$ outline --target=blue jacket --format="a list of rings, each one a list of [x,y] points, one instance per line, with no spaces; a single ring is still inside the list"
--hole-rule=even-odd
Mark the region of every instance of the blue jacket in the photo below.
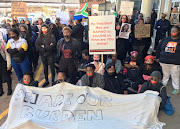
[[[170,28],[170,24],[169,20],[167,20],[165,19],[164,21],[161,19],[157,21],[155,27],[156,31],[157,29],[156,35],[159,36],[163,36],[163,38],[166,34],[166,33]]]

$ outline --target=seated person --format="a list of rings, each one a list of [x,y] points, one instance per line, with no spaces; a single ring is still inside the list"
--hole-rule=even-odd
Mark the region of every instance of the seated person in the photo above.
[[[159,92],[159,95],[162,99],[160,106],[160,110],[164,109],[164,107],[167,101],[167,96],[166,87],[162,85],[164,84],[161,83],[162,76],[160,72],[159,71],[155,71],[153,72],[152,72],[151,76],[151,80],[144,83],[141,88],[139,93],[142,93],[146,91],[147,90],[151,90]]]
[[[80,79],[85,73],[86,75],[86,65],[93,61],[89,54],[89,51],[86,49],[82,51],[82,58],[80,62],[78,67],[79,77]]]
[[[66,77],[65,72],[61,71],[58,71],[58,80],[54,82],[56,83],[53,84],[58,84],[64,82],[69,82],[68,78]]]
[[[151,76],[150,76],[153,71],[158,71],[158,67],[154,62],[155,59],[154,58],[152,55],[147,55],[149,56],[146,56],[144,60],[144,64],[141,65],[139,69],[140,70],[140,74],[143,80],[142,84],[143,83],[146,81],[149,81],[151,78]]]
[[[106,68],[106,71],[104,75],[105,84],[105,88],[104,89],[111,92],[118,94],[127,94],[128,92],[126,91],[128,87],[126,86],[125,85],[123,79],[121,75],[116,73],[115,68],[115,64],[116,63],[112,62],[108,64],[107,64],[105,68]]]
[[[106,63],[106,65],[112,62],[116,63],[115,64],[115,67],[116,73],[120,73],[120,71],[122,67],[121,61],[118,59],[117,58],[118,54],[117,53],[112,55],[111,54],[111,59],[109,59]]]
[[[128,71],[125,74],[123,73],[125,79],[127,79],[124,81],[128,81],[129,84],[130,82],[130,88],[131,86],[134,90],[138,90],[139,86],[139,84],[141,84],[142,77],[140,76],[139,69],[140,64],[141,64],[139,60],[138,59],[138,53],[137,51],[133,51],[129,54],[131,54],[131,56],[126,58],[124,63],[124,67],[126,67],[122,70],[124,71]]]
[[[98,87],[104,89],[105,84],[103,76],[101,74],[94,72],[95,68],[94,64],[90,64],[86,66],[86,74],[82,76],[81,80],[82,86],[83,86]]]
[[[104,75],[104,69],[105,65],[103,62],[103,65],[100,61],[100,55],[95,55],[97,54],[93,55],[93,59],[94,61],[90,63],[94,64],[95,68],[95,72],[100,74],[103,75]]]
[[[34,80],[33,75],[33,73],[31,72],[26,72],[28,73],[24,73],[23,77],[20,81],[20,83],[27,86],[31,86],[38,87],[38,83],[40,82]]]

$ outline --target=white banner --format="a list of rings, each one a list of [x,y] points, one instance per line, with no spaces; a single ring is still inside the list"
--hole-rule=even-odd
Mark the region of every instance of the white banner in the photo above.
[[[115,28],[115,16],[113,15],[108,15],[106,16],[90,16],[89,19],[89,53],[92,54],[115,54],[116,50],[116,40],[115,35],[116,37]]]
[[[23,86],[22,84],[18,84],[11,99],[9,110],[8,117],[6,121],[0,129],[61,129],[162,129],[163,123],[159,122],[157,116],[161,99],[155,92],[150,93],[146,92],[142,94],[132,95],[120,95],[111,93],[106,91],[99,88],[81,87],[75,86],[71,84],[67,83],[63,83],[47,88],[40,88]]]

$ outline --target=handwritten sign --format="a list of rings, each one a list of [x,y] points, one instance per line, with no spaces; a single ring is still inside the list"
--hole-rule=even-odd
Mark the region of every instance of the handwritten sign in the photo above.
[[[134,6],[134,2],[125,1],[121,1],[121,5],[120,10],[122,15],[132,15]]]
[[[111,93],[106,91],[99,88],[93,88],[84,86],[80,87],[67,83],[62,83],[56,85],[52,87],[44,88],[30,87],[18,84],[11,99],[7,121],[0,128],[3,129],[32,129],[32,123],[35,127],[35,129],[100,129],[127,129],[144,128],[144,125],[147,125],[148,129],[162,129],[163,123],[159,122],[157,116],[161,100],[156,92],[152,91],[150,94],[146,92],[141,94],[135,95],[120,95]]]
[[[100,4],[105,3],[106,0],[79,0],[80,5],[87,3],[88,3],[88,5],[96,4]]]
[[[131,24],[126,23],[122,23],[121,28],[119,35],[120,38],[129,39],[130,29],[131,31]]]
[[[135,25],[135,38],[146,38],[150,37],[150,27],[151,29],[150,24],[145,24],[141,26],[139,25]]]
[[[26,2],[11,2],[11,16],[16,17],[25,17],[26,15]]]
[[[179,13],[171,13],[171,19],[172,17],[171,25],[174,25],[179,23]]]
[[[115,54],[116,50],[116,46],[115,31],[115,16],[113,15],[109,15],[107,16],[90,16],[89,19],[89,53],[92,54]]]

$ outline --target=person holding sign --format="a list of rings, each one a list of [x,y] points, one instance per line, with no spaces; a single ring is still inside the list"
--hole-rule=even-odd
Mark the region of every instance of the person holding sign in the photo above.
[[[133,50],[138,52],[139,56],[140,60],[141,59],[143,55],[143,51],[145,46],[145,42],[144,38],[139,37],[134,39],[136,40],[133,42]],[[144,24],[144,20],[142,17],[141,19],[139,19],[137,27],[138,26],[143,26]]]
[[[179,60],[180,54],[180,28],[178,26],[174,26],[171,30],[171,36],[166,38],[161,41],[157,48],[157,52],[156,53],[158,61],[159,61],[162,68],[163,74],[163,78],[162,82],[164,86],[166,86],[168,82],[170,75],[172,79],[172,83],[174,90],[172,93],[174,95],[178,94],[180,90],[179,84],[180,72],[180,58]]]

